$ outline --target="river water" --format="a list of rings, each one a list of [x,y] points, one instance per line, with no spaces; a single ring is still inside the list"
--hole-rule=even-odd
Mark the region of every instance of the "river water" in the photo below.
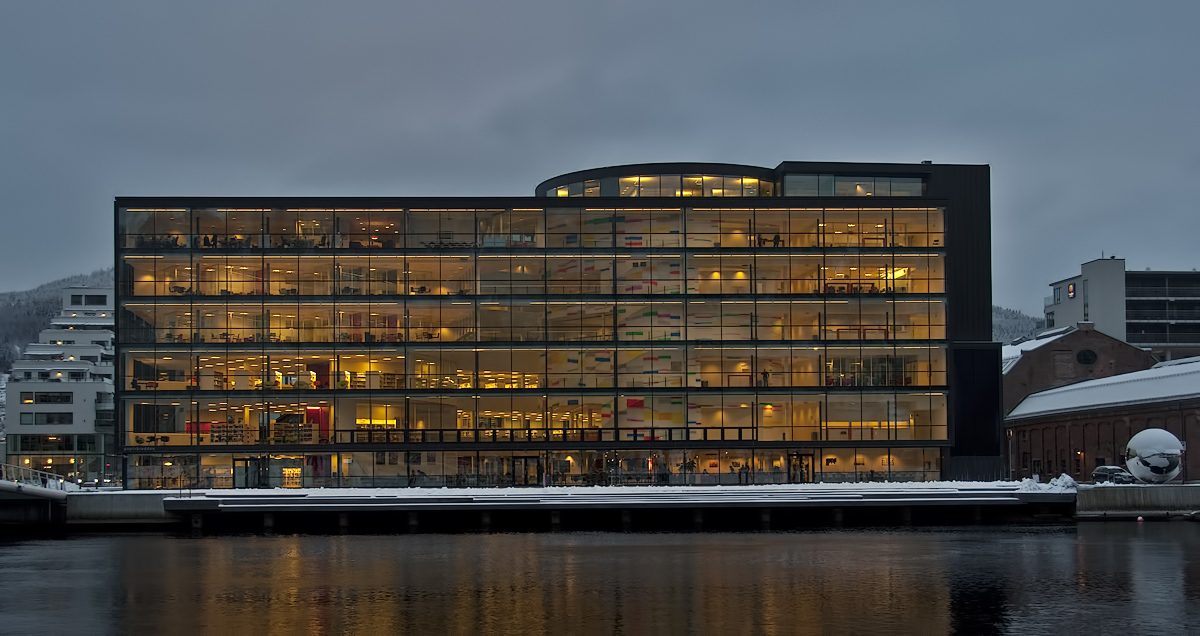
[[[952,633],[1119,633],[1156,634],[1200,632],[1200,524],[1111,522],[1047,528],[995,527],[742,534],[618,534],[596,533],[350,536],[227,536],[196,538],[158,534],[112,535],[0,542],[0,633],[141,634],[185,633],[639,634]]]

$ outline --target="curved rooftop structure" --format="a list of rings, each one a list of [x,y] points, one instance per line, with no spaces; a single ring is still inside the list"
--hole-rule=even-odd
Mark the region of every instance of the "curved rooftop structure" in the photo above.
[[[774,196],[775,170],[747,165],[716,163],[646,163],[591,169],[564,174],[545,181],[538,185],[535,192],[536,196],[557,197],[581,196],[586,197],[691,197],[714,196],[719,197]]]
[[[864,196],[907,197],[927,195],[928,164],[857,164],[785,162],[773,169],[750,165],[715,163],[653,163],[624,165],[570,172],[544,181],[536,186],[535,197],[789,197],[853,197]]]

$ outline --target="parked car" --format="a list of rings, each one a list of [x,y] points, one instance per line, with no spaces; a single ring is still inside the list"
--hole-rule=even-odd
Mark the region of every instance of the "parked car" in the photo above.
[[[1136,483],[1136,479],[1124,468],[1119,466],[1100,466],[1095,469],[1092,474],[1092,481],[1095,483],[1102,483],[1109,482],[1117,484],[1129,484]]]

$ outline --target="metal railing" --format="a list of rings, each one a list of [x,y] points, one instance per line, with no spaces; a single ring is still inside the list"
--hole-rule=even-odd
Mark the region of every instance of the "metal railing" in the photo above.
[[[78,489],[76,485],[66,481],[62,476],[56,474],[13,465],[0,464],[0,480],[32,485],[50,489],[66,491]]]
[[[463,443],[482,442],[486,443],[567,442],[603,442],[626,441],[646,442],[667,441],[746,441],[756,439],[754,427],[724,428],[641,427],[635,428],[541,429],[465,429],[419,430],[389,429],[342,431],[336,431],[336,442],[344,444],[397,443]]]
[[[1200,320],[1200,310],[1127,310],[1127,320],[1146,320],[1157,321],[1180,320]]]
[[[1132,344],[1187,345],[1191,345],[1200,344],[1200,334],[1193,333],[1149,334],[1132,333],[1127,335],[1127,341]]]
[[[1175,297],[1200,297],[1200,286],[1188,285],[1154,286],[1143,286],[1131,285],[1126,288],[1126,297],[1158,298]]]

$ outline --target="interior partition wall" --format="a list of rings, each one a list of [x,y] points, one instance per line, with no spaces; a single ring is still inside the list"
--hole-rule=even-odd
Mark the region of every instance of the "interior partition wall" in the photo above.
[[[129,488],[210,487],[632,483],[740,483],[937,478],[956,435],[951,331],[955,296],[948,289],[947,201],[803,201],[784,198],[680,201],[578,200],[555,198],[470,200],[313,200],[119,199],[117,205],[119,419]]]

